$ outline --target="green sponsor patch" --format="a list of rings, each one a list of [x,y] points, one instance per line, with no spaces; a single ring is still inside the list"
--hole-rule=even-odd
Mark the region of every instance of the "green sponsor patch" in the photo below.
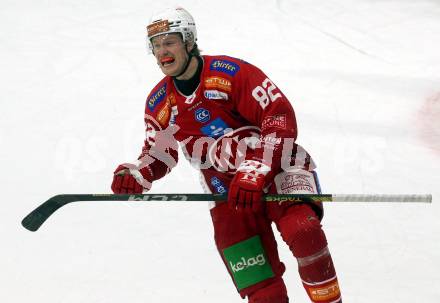
[[[260,238],[258,235],[238,243],[223,250],[223,253],[236,284],[238,291],[274,276],[272,269],[269,263],[261,242]]]

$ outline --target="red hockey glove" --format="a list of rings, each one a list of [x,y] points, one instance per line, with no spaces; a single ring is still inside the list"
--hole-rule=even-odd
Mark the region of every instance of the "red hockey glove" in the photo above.
[[[134,165],[126,165],[119,165],[117,169],[115,170],[113,180],[111,187],[112,191],[116,194],[140,194],[144,191],[150,190],[152,181],[153,181],[152,173],[149,167],[145,167],[140,169],[132,168],[127,168]]]
[[[265,181],[265,176],[269,170],[269,167],[258,161],[249,160],[245,160],[237,170],[237,172],[230,184],[228,196],[228,204],[231,209],[235,209],[240,211],[245,210],[259,211],[263,209],[263,200],[262,202],[263,189]]]

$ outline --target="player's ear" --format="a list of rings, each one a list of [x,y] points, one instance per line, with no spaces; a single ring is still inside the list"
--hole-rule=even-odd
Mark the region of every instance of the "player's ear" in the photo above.
[[[196,44],[192,41],[188,41],[186,44],[186,48],[188,53],[190,53],[194,47],[194,44]]]

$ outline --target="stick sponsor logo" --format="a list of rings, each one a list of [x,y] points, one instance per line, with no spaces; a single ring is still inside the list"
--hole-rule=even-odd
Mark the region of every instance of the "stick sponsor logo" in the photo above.
[[[184,195],[159,195],[161,194],[155,195],[144,195],[140,194],[138,195],[130,195],[127,201],[186,201],[188,200],[188,196]]]
[[[291,197],[284,197],[270,196],[266,198],[267,203],[268,202],[279,202],[280,204],[284,202],[291,202],[293,203],[298,202],[303,202],[303,200],[299,198]]]

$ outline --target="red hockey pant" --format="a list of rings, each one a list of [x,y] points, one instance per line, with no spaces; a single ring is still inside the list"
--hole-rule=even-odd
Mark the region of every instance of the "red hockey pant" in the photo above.
[[[211,211],[215,235],[215,242],[229,273],[234,280],[231,267],[225,257],[224,250],[240,242],[258,235],[273,272],[273,276],[255,284],[238,290],[243,298],[248,297],[249,302],[256,303],[268,302],[273,303],[284,303],[288,302],[286,287],[282,278],[285,268],[278,255],[277,244],[270,224],[274,222],[282,238],[298,261],[298,270],[304,287],[312,302],[329,303],[341,302],[340,293],[333,263],[328,249],[325,235],[321,227],[320,221],[311,207],[305,204],[289,204],[268,203],[265,212],[260,213],[244,212],[239,212],[229,209],[226,203],[218,203]]]

